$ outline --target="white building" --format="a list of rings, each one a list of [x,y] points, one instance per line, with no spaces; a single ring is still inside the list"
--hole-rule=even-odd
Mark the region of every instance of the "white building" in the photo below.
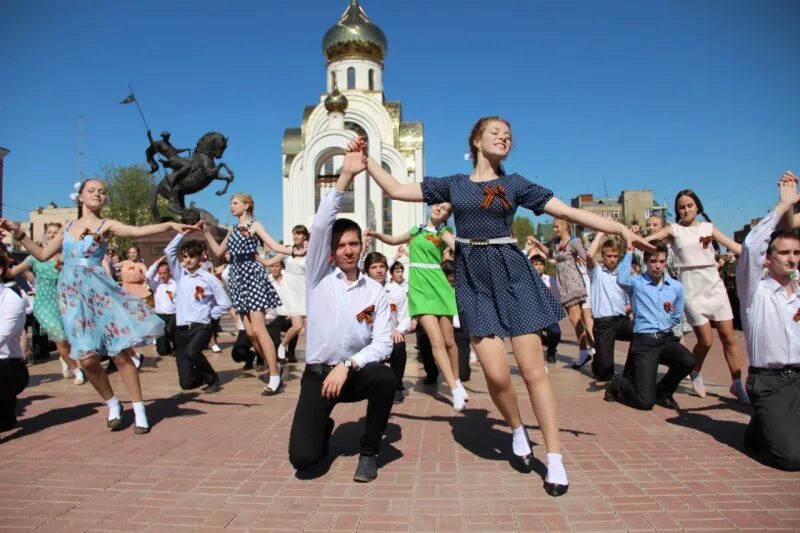
[[[318,103],[305,108],[300,128],[286,128],[283,140],[283,242],[291,242],[291,228],[298,224],[309,225],[322,196],[332,188],[340,172],[346,145],[358,134],[368,141],[368,153],[401,182],[420,182],[424,174],[423,129],[422,122],[403,122],[401,103],[386,101],[383,86],[383,64],[387,49],[387,40],[382,30],[371,22],[357,0],[351,0],[339,21],[328,30],[323,39],[323,52],[326,59],[326,93],[321,95]],[[361,225],[383,233],[402,233],[423,221],[423,204],[391,201],[367,175],[358,175],[345,198],[340,216],[353,219]],[[376,242],[376,250],[392,255],[394,248]]]

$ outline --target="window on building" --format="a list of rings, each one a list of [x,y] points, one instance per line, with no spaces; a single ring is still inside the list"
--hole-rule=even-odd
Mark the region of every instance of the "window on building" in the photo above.
[[[382,192],[382,225],[383,223],[382,233],[391,235],[393,231],[392,228],[392,200],[386,192]],[[386,162],[382,162],[382,166],[390,175],[392,171],[390,167]]]
[[[368,74],[368,89],[371,91],[375,90],[374,89],[374,69],[369,69]]]
[[[347,70],[347,89],[356,89],[356,73],[354,67],[349,67]]]
[[[340,175],[344,158],[344,154],[337,154],[328,157],[320,166],[317,175],[315,183],[315,211],[319,206],[320,201],[334,186],[336,181]]]

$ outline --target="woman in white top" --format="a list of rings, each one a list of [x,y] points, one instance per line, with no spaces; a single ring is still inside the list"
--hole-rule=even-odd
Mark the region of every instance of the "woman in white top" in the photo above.
[[[29,377],[20,343],[20,338],[24,330],[26,318],[26,304],[20,295],[13,289],[6,287],[4,283],[0,283],[0,431],[9,431],[16,425],[16,411],[17,397],[27,385]],[[5,282],[5,275],[8,271],[8,257],[4,254],[0,254],[0,278]]]
[[[691,375],[693,387],[699,396],[704,397],[706,393],[700,370],[713,341],[711,321],[715,323],[723,348],[732,379],[730,391],[743,403],[748,404],[749,400],[741,376],[742,372],[733,327],[733,314],[726,290],[716,267],[714,242],[721,244],[739,256],[741,252],[741,246],[714,227],[705,213],[701,201],[692,190],[683,190],[678,193],[675,200],[676,223],[671,224],[649,236],[647,241],[671,238],[674,244],[672,248],[675,255],[675,262],[685,294],[685,311],[689,324],[693,327],[697,340],[693,353],[695,360],[695,368]],[[706,222],[701,222],[696,218],[701,214]]]

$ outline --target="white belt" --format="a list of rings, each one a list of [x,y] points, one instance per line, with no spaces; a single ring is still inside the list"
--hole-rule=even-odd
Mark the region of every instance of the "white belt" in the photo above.
[[[506,244],[517,244],[517,239],[513,237],[505,237],[482,239],[469,239],[457,237],[456,236],[455,240],[460,243],[465,244],[469,244],[475,246],[497,245]]]
[[[413,263],[409,263],[409,267],[412,268],[433,269],[437,270],[441,269],[441,265],[439,264],[419,263],[415,263],[411,262]]]

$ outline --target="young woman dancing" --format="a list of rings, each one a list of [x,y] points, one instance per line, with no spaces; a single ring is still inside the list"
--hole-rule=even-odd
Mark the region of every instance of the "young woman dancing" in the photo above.
[[[53,258],[47,261],[40,261],[31,255],[10,270],[10,277],[14,278],[25,271],[32,271],[36,278],[36,294],[33,305],[34,316],[49,339],[53,341],[60,358],[65,377],[73,374],[75,385],[82,385],[85,381],[85,376],[79,364],[70,357],[70,346],[66,339],[57,297],[57,284],[62,262],[60,254],[56,254]],[[43,244],[45,246],[56,237],[61,229],[62,225],[58,223],[51,223],[46,226]]]
[[[422,327],[430,340],[434,359],[451,392],[451,398],[454,410],[459,412],[464,410],[468,396],[459,378],[458,349],[455,340],[452,317],[458,313],[454,292],[441,269],[444,248],[455,246],[452,230],[444,225],[452,213],[452,206],[447,202],[440,202],[431,206],[430,216],[426,224],[420,225],[401,235],[393,236],[366,230],[366,234],[390,245],[408,244],[410,263],[409,287],[408,294],[410,316],[414,317]]]
[[[102,264],[109,237],[139,238],[172,230],[180,232],[193,231],[194,227],[171,222],[137,227],[102,218],[101,213],[107,199],[106,185],[102,181],[90,178],[80,184],[77,195],[79,217],[59,231],[43,248],[35,244],[17,225],[7,220],[0,221],[0,226],[12,232],[15,238],[39,261],[47,261],[62,251],[63,266],[58,279],[57,289],[64,330],[71,348],[70,357],[81,361],[85,374],[108,406],[107,428],[116,429],[120,427],[122,408],[100,363],[98,352],[105,350],[114,360],[132,401],[135,418],[134,430],[136,434],[148,433],[150,429],[145,410],[138,373],[131,358],[135,355],[132,347],[149,342],[163,334],[163,322],[144,301],[123,291],[110,276]]]
[[[130,246],[127,253],[127,259],[118,263],[119,275],[124,290],[133,295],[148,302],[152,307],[152,295],[147,280],[147,267],[143,261],[138,246]]]
[[[511,149],[510,123],[498,117],[483,117],[475,125],[467,139],[474,167],[471,174],[458,174],[438,179],[427,177],[420,183],[402,184],[384,170],[379,162],[364,156],[363,165],[386,193],[394,200],[425,202],[432,205],[448,202],[452,204],[458,232],[455,263],[456,294],[462,327],[470,335],[483,369],[492,399],[513,431],[512,444],[516,463],[530,473],[533,459],[530,443],[520,417],[516,394],[512,385],[504,338],[510,337],[514,354],[542,432],[547,450],[547,473],[543,486],[549,495],[560,496],[568,490],[567,476],[562,462],[555,400],[546,370],[539,332],[563,316],[560,306],[535,272],[511,235],[511,226],[518,206],[526,207],[538,214],[547,213],[555,217],[569,219],[584,226],[620,235],[642,246],[648,246],[622,225],[567,205],[553,196],[551,191],[516,174],[506,174],[501,164]],[[353,141],[348,148],[352,151],[364,149],[363,141]]]
[[[693,387],[699,396],[704,397],[706,392],[701,373],[702,366],[713,341],[711,321],[715,323],[732,379],[730,391],[741,403],[749,404],[749,399],[741,378],[742,370],[733,327],[733,313],[727,293],[716,266],[714,240],[737,255],[741,254],[741,246],[714,227],[704,210],[699,198],[691,189],[678,192],[675,201],[676,223],[671,224],[647,237],[648,241],[671,238],[674,244],[675,263],[680,273],[680,281],[685,287],[685,311],[689,324],[693,327],[697,340],[693,353],[695,360],[695,367],[691,374]],[[697,216],[702,216],[706,221],[700,222]]]
[[[229,287],[234,308],[242,318],[249,338],[256,351],[267,364],[269,371],[269,381],[262,393],[263,397],[280,393],[282,386],[280,370],[275,349],[267,331],[265,315],[267,310],[276,308],[282,303],[268,278],[266,270],[257,260],[257,249],[261,243],[279,253],[295,256],[296,252],[291,248],[280,244],[269,235],[261,224],[253,218],[254,204],[252,196],[246,193],[238,193],[231,198],[230,207],[231,214],[238,218],[239,224],[230,230],[220,245],[217,243],[208,227],[202,225],[209,250],[217,259],[224,257],[226,251],[230,251],[231,265],[229,273]]]

